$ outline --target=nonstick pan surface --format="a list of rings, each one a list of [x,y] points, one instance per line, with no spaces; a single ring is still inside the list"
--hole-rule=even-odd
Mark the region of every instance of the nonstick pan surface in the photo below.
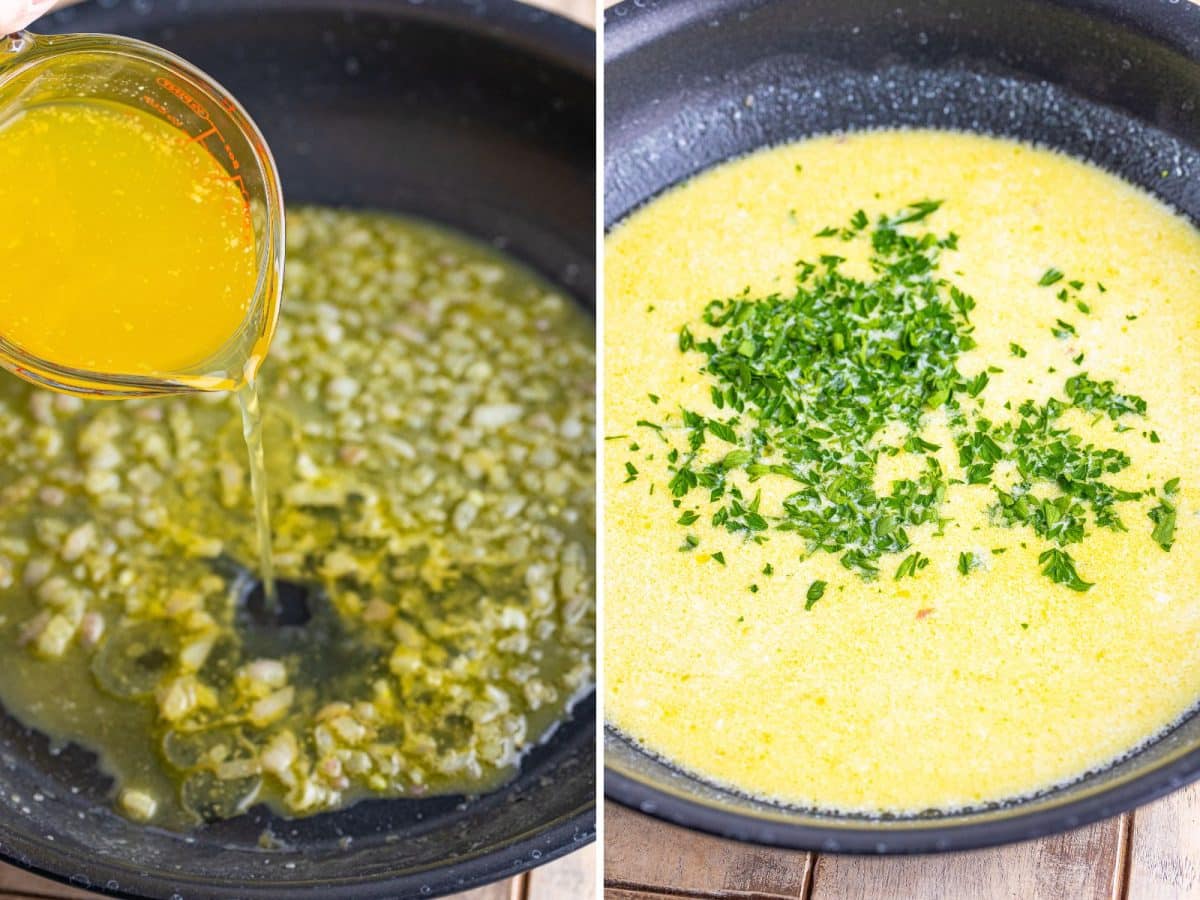
[[[990,134],[1036,142],[1097,164],[1150,191],[1195,221],[1200,221],[1200,9],[1179,0],[703,0],[632,0],[607,10],[605,26],[605,222],[610,227],[670,186],[710,166],[756,149],[822,133],[892,127],[934,127]],[[830,852],[894,853],[965,849],[1033,838],[1117,814],[1200,778],[1200,715],[1193,715],[1162,738],[1111,768],[1027,801],[962,813],[876,819],[781,807],[717,788],[654,758],[610,729],[606,733],[606,794],[622,803],[679,824],[742,840]]]
[[[502,247],[574,295],[589,310],[594,303],[595,116],[594,37],[591,31],[512,0],[426,0],[420,4],[377,0],[136,0],[107,1],[61,11],[34,26],[36,31],[121,33],[162,45],[200,66],[238,97],[261,127],[276,157],[287,202],[403,211],[441,221]],[[594,839],[595,696],[578,703],[570,719],[527,757],[517,779],[498,792],[472,799],[459,797],[363,802],[345,811],[289,822],[261,810],[184,835],[136,826],[111,812],[108,783],[89,754],[73,746],[59,751],[0,711],[0,857],[52,877],[115,896],[170,898],[393,898],[438,896],[506,877],[575,849]],[[264,830],[272,834],[275,848],[259,847]]]

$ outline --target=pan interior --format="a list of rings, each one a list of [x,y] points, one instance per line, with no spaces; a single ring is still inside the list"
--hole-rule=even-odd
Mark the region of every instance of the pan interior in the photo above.
[[[610,228],[660,193],[705,169],[756,150],[821,134],[878,129],[934,127],[1029,141],[1086,160],[1149,191],[1194,222],[1200,221],[1200,129],[1193,111],[1200,92],[1200,10],[1181,5],[1092,0],[1057,3],[1023,1],[1000,6],[981,0],[895,2],[814,0],[799,3],[754,0],[697,4],[686,11],[666,3],[624,4],[608,11],[606,26],[605,223]],[[835,851],[884,852],[953,849],[1032,836],[1110,815],[1200,775],[1200,716],[1193,714],[1160,739],[1117,764],[1033,800],[967,812],[874,818],[787,808],[715,787],[654,758],[610,728],[605,734],[609,795],[651,813],[741,839]]]

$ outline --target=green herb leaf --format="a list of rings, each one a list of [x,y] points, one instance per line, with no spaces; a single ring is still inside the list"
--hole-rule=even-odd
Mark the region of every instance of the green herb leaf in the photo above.
[[[940,208],[943,201],[923,200],[912,204],[890,218],[886,220],[886,226],[893,229],[897,226],[922,220]]]
[[[1070,323],[1057,318],[1055,326],[1051,330],[1053,335],[1057,338],[1061,340],[1077,334],[1075,327]]]
[[[1169,552],[1174,544],[1177,513],[1175,504],[1169,498],[1177,494],[1180,478],[1173,478],[1163,485],[1163,495],[1158,505],[1148,511],[1148,516],[1154,524],[1152,532],[1152,538],[1164,551]]]
[[[805,611],[811,610],[814,605],[823,597],[827,586],[826,582],[822,580],[816,580],[809,586],[806,595]]]
[[[1140,397],[1116,392],[1113,381],[1095,382],[1084,372],[1066,379],[1065,390],[1073,405],[1083,409],[1107,414],[1113,420],[1126,413],[1144,416],[1147,411],[1147,402]]]
[[[915,577],[916,572],[926,567],[929,563],[929,559],[918,551],[910,555],[903,560],[898,568],[894,576],[895,580],[899,580],[904,577]]]
[[[726,424],[710,418],[707,422],[707,427],[710,433],[723,440],[729,443],[737,443],[738,440],[737,435],[733,428]]]
[[[1045,551],[1039,556],[1038,563],[1043,566],[1042,573],[1056,583],[1062,584],[1075,591],[1084,592],[1090,589],[1094,584],[1083,581],[1077,573],[1074,560],[1067,552],[1056,548],[1052,548]]]
[[[692,349],[695,345],[695,340],[688,326],[684,325],[679,334],[679,348],[681,352],[686,352]]]

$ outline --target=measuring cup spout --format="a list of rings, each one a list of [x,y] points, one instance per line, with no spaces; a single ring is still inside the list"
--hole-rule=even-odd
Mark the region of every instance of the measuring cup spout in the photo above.
[[[36,40],[36,36],[27,31],[18,31],[6,34],[0,29],[0,71],[31,48]]]

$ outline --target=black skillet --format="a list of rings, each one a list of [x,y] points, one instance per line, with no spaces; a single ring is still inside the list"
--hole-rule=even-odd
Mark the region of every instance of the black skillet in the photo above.
[[[508,248],[592,308],[594,304],[595,122],[594,37],[592,31],[511,0],[427,0],[409,3],[380,0],[131,0],[63,10],[32,28],[40,32],[116,32],[160,44],[200,66],[238,97],[261,127],[276,157],[287,201],[400,210],[442,221]],[[51,752],[45,740],[0,713],[0,857],[38,872],[115,896],[177,898],[390,898],[439,896],[512,875],[582,846],[594,838],[595,700],[590,696],[554,735],[528,756],[516,781],[485,797],[361,802],[347,811],[296,821],[277,820],[262,810],[184,835],[135,826],[110,811],[107,782],[84,751]],[[263,851],[258,838],[268,827],[281,846]]]
[[[1139,184],[1198,222],[1200,213],[1200,9],[1178,0],[632,0],[607,10],[605,25],[605,221],[609,227],[655,195],[706,167],[758,148],[819,133],[885,127],[937,127],[988,133],[1038,142],[1090,161]],[[962,849],[1027,839],[1071,828],[1141,805],[1200,777],[1200,714],[1120,764],[1029,801],[969,812],[880,820],[785,808],[723,791],[652,758],[609,729],[606,733],[606,794],[615,800],[676,823],[742,840],[824,851],[896,853]]]

